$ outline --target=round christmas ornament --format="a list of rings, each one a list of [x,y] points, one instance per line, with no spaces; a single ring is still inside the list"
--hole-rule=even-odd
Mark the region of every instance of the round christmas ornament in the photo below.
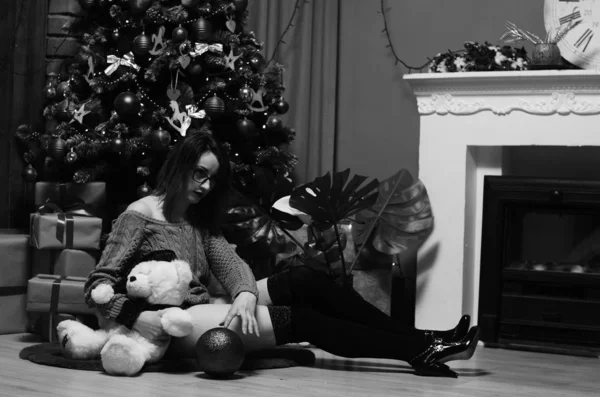
[[[199,365],[200,370],[212,377],[219,378],[226,378],[232,376],[242,366],[245,356],[245,351],[243,343],[240,337],[233,331],[227,328],[220,327],[208,330],[199,338],[196,344],[196,359]]]
[[[212,26],[210,22],[204,18],[200,17],[199,19],[191,23],[191,30],[196,41],[204,41],[209,38],[212,34]]]
[[[289,109],[289,104],[282,98],[274,104],[274,108],[277,113],[281,114],[285,114]]]
[[[72,150],[69,152],[68,152],[65,158],[65,161],[70,164],[74,163],[77,161],[78,157],[77,153],[76,153]]]
[[[118,29],[116,29],[112,32],[111,36],[114,41],[118,41],[120,37],[120,33]]]
[[[257,136],[257,132],[255,124],[253,121],[246,118],[242,118],[244,119],[240,119],[236,122],[238,130],[242,136],[246,138],[247,139],[251,139]]]
[[[153,1],[154,0],[129,0],[130,7],[132,12],[135,14],[140,14],[146,12],[147,9],[152,5]]]
[[[152,131],[150,135],[150,140],[152,148],[156,150],[166,150],[169,146],[171,142],[171,136],[169,132],[159,127],[159,129]]]
[[[178,26],[173,30],[171,38],[174,43],[178,43],[184,41],[188,38],[188,31],[184,28],[182,26]]]
[[[148,54],[152,46],[152,42],[151,37],[143,33],[135,37],[133,41],[132,50],[136,55],[140,56],[144,56]]]
[[[56,93],[60,99],[61,98],[64,97],[68,89],[69,83],[68,81],[63,81],[58,84],[56,88]]]
[[[134,93],[130,92],[123,92],[118,95],[113,102],[113,106],[114,110],[119,114],[117,115],[124,117],[137,115],[141,108],[140,101]]]
[[[55,99],[57,95],[56,88],[52,87],[46,87],[44,91],[44,93],[45,97],[49,100]]]
[[[193,76],[197,76],[201,74],[202,72],[202,67],[200,63],[198,62],[193,62],[192,64],[191,62],[187,69],[188,73]]]
[[[116,153],[119,153],[123,151],[125,147],[125,142],[120,136],[116,136],[111,142],[111,150]]]
[[[138,187],[137,191],[137,195],[140,199],[141,198],[148,196],[151,192],[152,190],[150,186],[145,182],[140,186]]]
[[[58,137],[50,141],[48,148],[48,153],[51,158],[58,161],[62,161],[64,159],[67,148],[66,147],[66,142],[62,138]]]
[[[28,164],[26,168],[22,171],[21,176],[24,181],[29,182],[34,182],[37,178],[37,172],[34,167],[30,164]]]
[[[281,128],[283,124],[283,122],[281,118],[279,116],[275,115],[271,115],[267,120],[266,124],[268,128],[272,129]]]
[[[95,6],[96,0],[79,0],[79,3],[82,9],[89,10],[93,8]]]
[[[249,63],[254,70],[260,73],[264,69],[265,63],[266,63],[264,58],[261,54],[257,53],[253,55],[249,58]]]
[[[248,4],[248,0],[234,0],[235,7],[237,12],[242,12],[246,10]]]
[[[200,0],[182,0],[181,3],[183,7],[190,8],[195,6],[199,1]]]
[[[222,99],[215,95],[205,101],[204,106],[207,115],[212,118],[217,118],[223,114],[225,110],[225,104]]]
[[[245,102],[249,103],[252,99],[254,94],[253,90],[249,87],[247,86],[243,86],[239,91],[238,96],[239,94],[239,98]]]

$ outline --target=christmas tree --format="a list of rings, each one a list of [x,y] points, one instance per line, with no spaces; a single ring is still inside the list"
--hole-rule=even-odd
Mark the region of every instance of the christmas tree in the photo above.
[[[80,50],[61,74],[48,76],[45,94],[48,101],[44,111],[47,122],[45,132],[28,125],[20,126],[16,135],[24,150],[23,158],[28,165],[23,175],[27,181],[39,180],[81,183],[105,180],[109,192],[120,192],[113,200],[127,203],[150,193],[157,172],[170,147],[191,134],[204,130],[211,131],[229,150],[236,189],[253,203],[264,203],[264,198],[271,196],[275,185],[269,181],[281,180],[290,174],[298,160],[287,149],[296,132],[284,125],[281,117],[290,107],[283,97],[282,65],[267,62],[261,53],[262,45],[246,28],[248,0],[79,0],[83,13],[65,29],[81,38]]]

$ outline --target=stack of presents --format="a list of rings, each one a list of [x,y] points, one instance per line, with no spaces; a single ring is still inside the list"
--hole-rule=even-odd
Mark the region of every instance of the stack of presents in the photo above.
[[[31,332],[39,334],[46,341],[56,341],[55,327],[61,320],[74,319],[89,324],[96,321],[94,311],[85,304],[83,290],[87,276],[94,268],[100,256],[101,240],[103,233],[103,211],[106,200],[105,183],[99,182],[82,184],[43,182],[37,182],[35,186],[35,212],[30,214],[30,226],[28,231],[0,230],[0,334]]]

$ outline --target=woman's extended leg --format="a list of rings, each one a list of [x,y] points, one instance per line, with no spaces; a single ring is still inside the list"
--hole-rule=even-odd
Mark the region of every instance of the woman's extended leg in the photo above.
[[[191,307],[187,310],[192,316],[194,324],[194,328],[191,334],[185,337],[179,338],[172,338],[171,346],[169,348],[169,355],[174,354],[180,357],[195,358],[195,346],[197,341],[203,333],[212,328],[219,327],[219,323],[224,319],[228,312],[230,305],[226,304],[204,304]],[[257,306],[256,317],[260,333],[260,338],[253,334],[248,334],[244,335],[241,331],[241,322],[238,316],[233,320],[229,328],[235,331],[241,337],[247,352],[250,352],[275,347],[276,343],[270,316],[267,307],[263,306]]]
[[[285,305],[309,305],[328,315],[382,330],[388,332],[406,332],[412,328],[408,327],[400,321],[387,315],[362,298],[357,292],[349,288],[344,288],[333,282],[331,278],[324,273],[313,269],[307,266],[300,266],[287,269],[266,279],[260,280],[257,284],[259,291],[259,304],[280,306]],[[445,331],[420,331],[429,332],[435,337],[439,337],[449,341],[458,341],[466,335],[469,329],[470,321],[469,316],[463,316],[456,328]]]
[[[427,368],[436,367],[438,362],[448,361],[456,359],[468,359],[472,355],[477,342],[475,334],[470,341],[453,344],[442,344],[421,332],[391,333],[386,332],[341,319],[325,315],[305,306],[258,306],[256,314],[261,336],[241,334],[239,319],[234,320],[232,327],[241,337],[248,352],[264,349],[287,343],[307,341],[322,349],[335,355],[352,358],[358,357],[395,359],[408,362],[417,368]],[[194,358],[196,341],[205,331],[218,326],[229,310],[229,305],[212,305],[196,305],[188,310],[194,320],[194,330],[188,337],[174,338],[170,348],[172,354],[182,357]]]

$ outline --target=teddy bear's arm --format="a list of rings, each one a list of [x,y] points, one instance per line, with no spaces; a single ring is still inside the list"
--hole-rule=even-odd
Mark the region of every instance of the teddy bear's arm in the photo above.
[[[102,316],[116,321],[121,324],[131,328],[142,309],[133,302],[121,291],[117,290],[114,295],[108,302],[101,304],[96,304],[91,297],[92,290],[101,284],[106,284],[114,288],[119,285],[124,285],[124,279],[133,265],[133,260],[143,241],[145,220],[138,216],[126,211],[116,219],[100,260],[95,270],[90,273],[84,287],[85,300],[89,306],[98,308]]]
[[[190,313],[178,307],[163,309],[158,311],[159,316],[160,315],[163,328],[167,334],[177,337],[181,337],[189,335],[193,329],[192,317]]]

